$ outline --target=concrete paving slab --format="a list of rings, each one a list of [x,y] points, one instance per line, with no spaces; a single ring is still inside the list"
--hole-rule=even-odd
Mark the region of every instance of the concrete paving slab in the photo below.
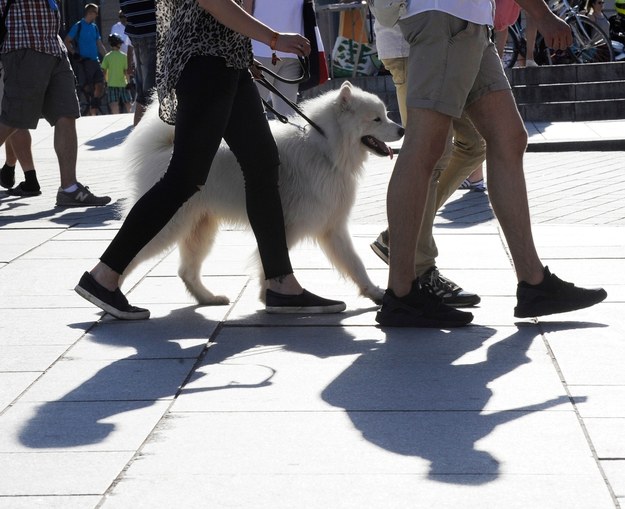
[[[547,333],[546,337],[552,350],[558,361],[559,366],[567,383],[574,385],[625,385],[625,374],[622,368],[625,362],[625,350],[623,346],[623,336],[614,334],[614,321],[610,321],[610,327],[593,327],[577,330],[562,330],[555,333]]]
[[[0,475],[2,479],[0,486],[0,496],[11,496],[15,497],[45,495],[80,495],[102,495],[126,463],[131,459],[133,452],[121,451],[123,452],[90,452],[0,453]]]
[[[77,341],[93,324],[100,314],[92,307],[88,309],[76,309],[72,308],[58,309],[35,309],[31,299],[31,307],[22,309],[18,308],[1,308],[2,318],[0,322],[0,346],[41,346],[70,345]]]
[[[616,496],[619,497],[619,501],[622,505],[625,500],[625,460],[605,460],[601,461],[601,465],[610,482]]]
[[[160,424],[151,442],[144,447],[142,459],[133,463],[128,476],[162,475],[165,471],[192,474],[212,473],[222,475],[301,475],[346,474],[487,475],[493,482],[501,475],[589,475],[598,471],[574,412],[540,412],[221,412],[174,414]],[[203,436],[200,442],[187,440],[189,436]],[[598,475],[597,482],[603,482]]]
[[[456,509],[460,507],[499,507],[503,500],[509,509],[526,509],[530,507],[541,507],[548,499],[550,509],[562,509],[613,508],[612,503],[605,489],[597,485],[594,477],[580,476],[502,476],[489,484],[487,476],[439,476],[397,475],[345,475],[331,474],[308,476],[283,475],[277,476],[259,474],[252,476],[237,475],[223,476],[199,474],[191,476],[174,475],[153,477],[142,476],[122,480],[102,506],[107,509],[128,507],[149,508],[161,503],[165,506],[175,505],[181,493],[186,493],[190,505],[202,505],[208,500],[220,507],[246,507],[290,509],[294,506],[309,509],[329,506],[338,509],[359,509],[365,507],[392,507],[398,509]],[[161,488],[168,485],[167,491]]]
[[[99,496],[43,496],[39,497],[35,496],[5,497],[0,496],[0,509],[34,509],[38,508],[49,509],[83,509],[96,507],[101,497]]]
[[[34,346],[32,345],[25,346],[11,345],[0,345],[0,372],[34,372],[36,371],[43,372],[63,354],[67,349],[66,345],[45,346],[41,345]]]
[[[0,256],[2,262],[9,262],[21,256],[25,256],[31,251],[44,244],[49,240],[59,235],[64,230],[60,229],[46,228],[48,229],[42,229],[0,230],[0,243],[3,247]]]
[[[601,459],[610,459],[621,460],[625,459],[625,444],[622,437],[625,436],[625,418],[598,418],[590,417],[583,420],[598,457]]]
[[[625,386],[599,385],[570,385],[569,383],[568,388],[576,404],[577,409],[582,417],[625,418]]]
[[[25,391],[41,374],[40,372],[0,372],[0,413]]]

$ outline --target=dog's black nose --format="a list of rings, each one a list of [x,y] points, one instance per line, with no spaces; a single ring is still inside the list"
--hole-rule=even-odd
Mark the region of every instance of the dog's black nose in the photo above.
[[[401,127],[398,129],[398,133],[400,137],[403,137],[405,133],[405,129]]]

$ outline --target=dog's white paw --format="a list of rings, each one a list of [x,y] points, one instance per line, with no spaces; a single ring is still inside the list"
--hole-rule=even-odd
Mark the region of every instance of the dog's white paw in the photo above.
[[[369,287],[365,288],[362,292],[363,296],[370,298],[374,302],[379,305],[382,304],[382,300],[384,295],[384,290],[376,286],[372,286],[374,287]]]
[[[202,299],[198,299],[198,303],[202,305],[209,306],[229,305],[230,301],[228,297],[223,295],[212,295],[212,293],[210,297],[206,296],[205,295]]]

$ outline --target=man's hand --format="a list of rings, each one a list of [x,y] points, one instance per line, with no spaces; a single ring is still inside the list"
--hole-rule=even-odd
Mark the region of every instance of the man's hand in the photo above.
[[[569,25],[560,18],[551,13],[551,14],[541,19],[537,19],[538,31],[543,35],[546,46],[555,50],[564,50],[571,46],[573,41],[571,29]]]
[[[543,0],[517,0],[517,3],[533,17],[537,24],[538,31],[543,35],[546,45],[555,50],[565,50],[573,43],[571,28],[560,18],[554,14]]]

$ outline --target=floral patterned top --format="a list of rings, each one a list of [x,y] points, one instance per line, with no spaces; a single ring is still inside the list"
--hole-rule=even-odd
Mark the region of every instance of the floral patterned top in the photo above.
[[[252,48],[250,39],[224,26],[198,5],[197,0],[157,0],[157,70],[156,77],[161,119],[170,124],[175,124],[177,104],[175,87],[186,64],[192,56],[207,55],[224,58],[227,66],[239,69],[245,69],[253,63]],[[240,6],[242,0],[234,0]]]

